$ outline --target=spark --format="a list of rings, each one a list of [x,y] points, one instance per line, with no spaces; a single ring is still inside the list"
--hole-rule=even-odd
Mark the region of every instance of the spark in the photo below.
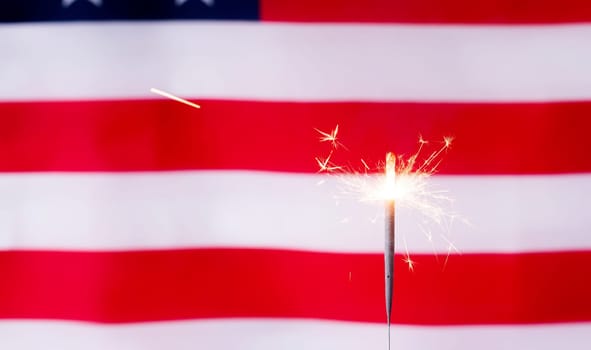
[[[437,188],[429,179],[435,174],[448,149],[452,148],[454,137],[446,136],[438,141],[429,141],[419,135],[415,152],[407,156],[403,154],[386,153],[386,162],[378,163],[373,167],[361,157],[358,170],[351,166],[336,164],[332,161],[336,148],[335,143],[339,130],[338,125],[330,132],[322,132],[316,129],[322,136],[321,142],[330,142],[332,146],[328,158],[316,158],[320,171],[337,177],[339,185],[340,199],[344,197],[351,197],[361,202],[374,203],[385,203],[389,201],[395,201],[397,208],[404,209],[409,215],[418,216],[420,229],[424,234],[435,252],[435,238],[431,230],[431,226],[436,226],[446,232],[451,230],[451,225],[457,216],[451,209],[453,201],[448,192]],[[458,250],[443,233],[444,243],[452,248],[447,250],[446,263],[450,253]],[[416,265],[408,253],[404,261],[413,269]],[[375,222],[377,217],[369,220]]]
[[[320,138],[320,142],[329,142],[335,149],[339,146],[341,146],[346,149],[338,140],[337,142],[337,136],[339,129],[339,125],[337,124],[334,129],[330,132],[328,133],[315,128],[316,131],[321,135]]]
[[[185,99],[179,97],[172,94],[155,88],[150,88],[150,92],[157,94],[161,96],[166,97],[194,108],[199,109],[201,108],[200,105],[191,102]]]
[[[410,255],[406,255],[406,257],[402,260],[407,264],[410,271],[414,271],[414,266],[415,262],[410,258]]]
[[[341,168],[343,167],[333,165],[330,163],[330,159],[332,155],[332,150],[331,153],[324,159],[317,157],[315,159],[320,168],[319,172],[330,172],[343,169]]]
[[[410,257],[410,255],[405,237],[403,240],[405,249],[405,257],[403,260],[408,266],[409,271],[414,271],[414,267],[415,263]]]
[[[338,123],[335,128],[329,133],[324,132],[318,129],[314,129],[321,135],[320,140],[320,142],[330,142],[336,149],[337,145],[336,140],[337,140],[338,128],[339,128]]]
[[[449,260],[449,258],[452,252],[452,249],[455,253],[460,254],[462,254],[461,253],[457,247],[444,235],[441,235],[442,239],[443,239],[447,242],[448,246],[447,247],[447,251],[445,259],[443,265],[443,269],[445,269]]]
[[[449,148],[451,145],[454,138],[450,136],[446,136],[448,137],[444,137],[445,148]]]
[[[365,159],[360,159],[361,163],[363,164],[366,171],[371,170],[371,169],[368,165],[364,160]]]

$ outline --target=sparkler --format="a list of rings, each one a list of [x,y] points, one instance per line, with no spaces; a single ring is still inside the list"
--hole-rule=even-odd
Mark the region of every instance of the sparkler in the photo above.
[[[396,175],[395,171],[396,159],[394,153],[387,153],[386,157],[385,174],[385,179],[386,191],[390,194],[390,198],[386,202],[385,235],[385,251],[384,255],[385,265],[385,286],[386,310],[388,329],[388,349],[390,349],[390,334],[391,314],[393,294],[394,264],[395,238],[395,199],[394,199]]]
[[[325,132],[315,129],[321,134],[320,141],[330,143],[332,148],[328,156],[324,158],[315,158],[322,172],[340,175],[341,182],[344,186],[344,193],[355,195],[363,201],[379,201],[385,203],[385,249],[384,253],[385,301],[388,330],[388,349],[390,349],[390,335],[394,278],[395,236],[395,214],[397,205],[413,209],[426,218],[440,225],[444,224],[447,220],[451,221],[455,216],[445,210],[442,203],[452,201],[441,191],[430,190],[427,179],[435,173],[441,161],[441,156],[450,147],[453,140],[451,137],[444,137],[442,146],[425,157],[421,158],[422,153],[428,142],[421,137],[419,141],[418,150],[408,158],[387,153],[383,169],[383,176],[371,176],[367,173],[372,170],[365,160],[360,159],[364,172],[353,171],[348,167],[338,165],[332,162],[331,158],[338,145],[342,145],[337,139],[338,125],[330,132]],[[414,270],[414,263],[411,259],[405,242],[406,256],[404,260],[410,270]],[[450,246],[448,250],[448,255],[454,246],[446,239]],[[427,236],[432,243],[431,233]],[[382,167],[378,166],[376,170],[381,171]]]

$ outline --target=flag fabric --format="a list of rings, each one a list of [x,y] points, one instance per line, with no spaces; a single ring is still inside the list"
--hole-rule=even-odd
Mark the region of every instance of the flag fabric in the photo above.
[[[392,346],[397,349],[588,349],[591,342],[591,156],[591,3],[585,0],[369,0],[365,1],[195,0],[22,0],[0,3],[0,349],[385,349],[386,343],[382,208],[346,197],[335,200],[340,186],[336,178],[320,173],[315,158],[329,155],[330,145],[320,142],[318,130],[329,132],[338,125],[341,148],[334,150],[334,162],[378,164],[388,152],[412,154],[420,137],[435,144],[446,135],[456,140],[430,183],[454,197],[453,210],[467,220],[426,233],[411,213],[399,213],[393,311]],[[162,89],[202,105],[199,110],[150,93],[150,88]],[[413,271],[403,262],[407,250],[414,263]]]

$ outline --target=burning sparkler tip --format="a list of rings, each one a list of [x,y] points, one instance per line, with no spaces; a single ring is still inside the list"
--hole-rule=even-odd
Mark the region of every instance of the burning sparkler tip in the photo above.
[[[396,184],[395,186],[396,178],[396,156],[391,152],[386,153],[385,176],[385,187],[384,187],[386,198],[389,200],[393,200],[396,195]]]
[[[395,161],[395,157],[394,153],[390,152],[387,152],[386,157],[386,162],[389,163]]]
[[[389,175],[393,175],[396,169],[396,157],[393,152],[388,152],[386,155],[386,169],[385,169],[387,177]]]

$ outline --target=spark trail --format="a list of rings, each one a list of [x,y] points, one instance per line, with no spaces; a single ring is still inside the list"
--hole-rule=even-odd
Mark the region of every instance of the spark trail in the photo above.
[[[200,105],[194,103],[167,92],[155,88],[151,88],[150,91],[151,92],[159,95],[173,100],[184,104],[194,108],[199,109],[201,108]]]

